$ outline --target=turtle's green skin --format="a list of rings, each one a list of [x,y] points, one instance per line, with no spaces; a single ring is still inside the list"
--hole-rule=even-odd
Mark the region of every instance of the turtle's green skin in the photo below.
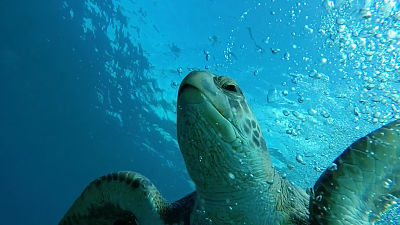
[[[179,88],[177,117],[178,141],[190,175],[195,184],[196,191],[180,200],[173,203],[167,203],[150,181],[141,175],[133,172],[122,172],[106,175],[92,182],[75,202],[61,221],[59,225],[123,225],[132,224],[147,225],[170,224],[201,225],[213,224],[217,225],[234,224],[258,225],[277,224],[335,224],[342,225],[371,224],[400,194],[400,120],[395,121],[361,138],[344,151],[334,162],[336,166],[332,169],[324,172],[314,186],[311,197],[303,190],[280,176],[273,167],[264,138],[257,121],[250,109],[240,88],[232,79],[200,71],[189,73]]]

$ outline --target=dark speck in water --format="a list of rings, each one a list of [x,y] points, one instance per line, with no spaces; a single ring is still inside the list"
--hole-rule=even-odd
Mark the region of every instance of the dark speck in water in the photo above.
[[[170,49],[173,54],[177,57],[178,57],[181,52],[181,49],[174,43],[173,43],[170,45]]]

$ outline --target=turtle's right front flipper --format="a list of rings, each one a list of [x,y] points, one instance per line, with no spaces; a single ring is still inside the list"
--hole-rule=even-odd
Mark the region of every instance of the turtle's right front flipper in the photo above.
[[[154,185],[145,177],[139,174],[132,172],[119,172],[104,176],[94,181],[86,188],[78,199],[74,203],[58,225],[133,225],[139,224],[150,225],[159,225],[164,224],[163,217],[167,216],[168,203],[162,197]]]
[[[370,224],[377,219],[384,210],[400,197],[400,120],[397,120],[371,133],[355,142],[340,155],[334,162],[331,168],[324,172],[314,186],[314,193],[310,201],[310,219],[313,224],[336,225],[359,225]]]

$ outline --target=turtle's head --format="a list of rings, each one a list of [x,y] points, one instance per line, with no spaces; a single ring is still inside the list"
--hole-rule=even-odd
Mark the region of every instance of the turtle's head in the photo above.
[[[177,119],[178,141],[190,175],[196,185],[197,189],[206,192],[224,188],[228,191],[239,187],[242,182],[249,182],[257,178],[265,179],[265,171],[264,166],[270,164],[270,159],[265,154],[266,144],[257,121],[252,113],[240,88],[236,82],[226,76],[217,76],[208,72],[196,71],[189,74],[182,82],[179,89],[177,108]]]

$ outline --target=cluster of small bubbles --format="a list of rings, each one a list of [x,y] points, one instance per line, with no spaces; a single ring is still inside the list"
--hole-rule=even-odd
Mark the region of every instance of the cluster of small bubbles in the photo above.
[[[294,136],[297,136],[298,134],[295,130],[291,129],[287,129],[286,131],[286,135],[287,134]]]
[[[387,205],[387,209],[379,215],[379,219],[375,221],[374,222],[375,225],[379,225],[396,224],[400,224],[400,200],[398,199],[393,201],[392,201],[388,207]]]
[[[310,34],[311,34],[315,31],[307,25],[304,26],[304,27],[306,31]]]
[[[229,61],[230,61],[233,56],[234,58],[234,55],[232,51],[232,47],[234,47],[234,43],[233,42],[229,42],[228,44],[227,42],[227,46],[224,51],[224,58]]]
[[[302,81],[303,77],[303,75],[298,73],[290,73],[289,76],[291,77],[291,81],[293,84],[297,84]]]
[[[209,224],[213,224],[213,220],[211,218],[207,217],[205,219]]]
[[[295,125],[291,123],[290,122],[287,126],[286,133],[287,134],[291,135],[295,137],[299,135],[301,133],[302,129],[300,125],[299,124]]]
[[[304,101],[304,97],[303,96],[299,96],[298,98],[298,102],[301,103],[305,102]]]
[[[329,11],[323,21],[323,25],[319,31],[319,34],[326,37],[326,47],[339,47],[339,57],[336,61],[341,63],[346,66],[351,65],[354,71],[348,80],[354,82],[356,79],[362,86],[361,91],[366,94],[361,98],[362,107],[370,106],[376,108],[378,106],[386,111],[391,110],[390,103],[399,105],[398,101],[385,92],[389,91],[394,91],[398,89],[397,84],[400,74],[400,66],[399,61],[400,57],[400,33],[398,29],[400,25],[400,1],[384,0],[364,1],[360,4],[356,1],[337,1],[325,0],[325,8]],[[364,119],[373,123],[383,123],[391,119],[383,117],[387,115],[375,116],[376,112],[360,113],[354,112],[355,116],[359,119]],[[398,112],[392,111],[390,117],[397,117]],[[318,78],[318,75],[313,74],[313,77]]]
[[[324,75],[323,73],[319,73],[315,70],[313,70],[309,73],[309,77],[317,79],[321,79],[325,76]]]
[[[319,173],[323,171],[323,170],[324,169],[319,166],[314,166],[314,170],[317,172],[319,172]]]
[[[283,59],[286,60],[290,60],[290,53],[288,52],[287,51],[284,55]]]
[[[338,93],[340,94],[336,95],[336,98],[338,98],[342,99],[347,98],[347,93]]]

